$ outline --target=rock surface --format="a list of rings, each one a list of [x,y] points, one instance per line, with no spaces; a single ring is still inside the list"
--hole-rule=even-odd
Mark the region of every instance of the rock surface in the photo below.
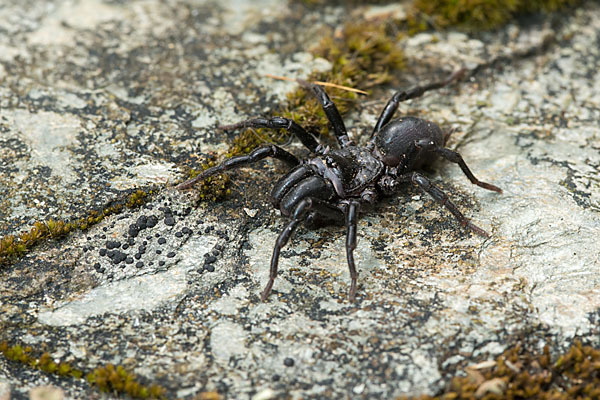
[[[423,116],[455,131],[450,142],[479,178],[504,188],[502,196],[471,185],[457,166],[441,161],[431,176],[475,223],[493,234],[485,240],[460,229],[454,219],[427,196],[408,186],[403,196],[386,200],[359,221],[359,242],[355,254],[359,270],[359,297],[353,304],[346,301],[349,284],[342,228],[300,229],[282,253],[279,275],[268,303],[259,302],[259,294],[267,280],[272,247],[285,222],[268,203],[268,189],[284,170],[277,162],[268,162],[234,173],[233,195],[223,202],[195,204],[193,192],[179,193],[164,184],[180,179],[183,163],[210,152],[225,150],[232,137],[215,127],[274,111],[295,84],[267,79],[264,73],[305,78],[312,69],[329,69],[329,63],[306,52],[327,27],[338,27],[350,12],[340,6],[311,9],[274,0],[201,2],[152,0],[117,2],[56,0],[48,2],[12,2],[0,8],[0,234],[17,233],[48,217],[71,219],[103,205],[128,189],[159,184],[160,190],[143,208],[112,216],[87,231],[44,245],[0,273],[0,340],[23,342],[88,371],[106,363],[122,364],[144,380],[165,386],[169,398],[194,398],[204,391],[215,391],[227,398],[381,398],[437,392],[447,381],[448,374],[470,363],[495,356],[524,337],[540,346],[550,340],[558,352],[576,336],[598,347],[600,311],[600,47],[600,4],[590,4],[555,21],[525,20],[494,33],[470,36],[456,32],[419,34],[402,43],[410,65],[403,78],[407,86],[433,79],[461,65],[468,66],[554,38],[556,42],[540,53],[480,72],[472,79],[403,104],[398,112]],[[63,388],[66,398],[96,398],[101,396],[84,382],[48,376],[0,358],[0,388],[10,386],[13,399],[27,398],[30,388],[50,384]],[[394,87],[367,101],[346,121],[356,142],[363,140]],[[286,147],[298,155],[306,152],[294,142]],[[139,222],[142,228],[133,236],[128,227]]]

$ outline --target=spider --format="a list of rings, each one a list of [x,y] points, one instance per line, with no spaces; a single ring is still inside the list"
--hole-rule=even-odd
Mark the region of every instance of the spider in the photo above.
[[[189,188],[208,177],[270,157],[283,161],[291,168],[273,187],[270,197],[271,203],[289,220],[277,238],[271,258],[269,279],[261,295],[261,300],[266,302],[277,274],[280,252],[301,222],[316,224],[345,223],[347,231],[345,248],[351,281],[349,299],[354,301],[357,284],[357,273],[353,254],[357,241],[357,221],[361,210],[373,205],[381,197],[397,193],[405,183],[415,184],[451,213],[462,226],[483,237],[490,237],[487,232],[470,222],[444,192],[421,173],[421,169],[439,156],[458,165],[472,183],[485,189],[501,193],[501,189],[494,185],[480,181],[472,173],[459,153],[444,147],[448,138],[435,123],[411,116],[392,119],[400,102],[422,96],[427,91],[443,87],[463,76],[465,71],[461,69],[444,80],[396,92],[387,103],[377,121],[366,146],[357,146],[350,139],[340,113],[325,91],[319,86],[302,81],[300,83],[312,90],[332,127],[339,148],[320,145],[313,136],[293,120],[280,117],[251,119],[221,128],[226,130],[251,127],[258,128],[284,129],[296,136],[312,154],[310,158],[302,160],[277,145],[264,145],[247,154],[230,158],[218,165],[207,169],[197,176],[176,186],[180,190]]]

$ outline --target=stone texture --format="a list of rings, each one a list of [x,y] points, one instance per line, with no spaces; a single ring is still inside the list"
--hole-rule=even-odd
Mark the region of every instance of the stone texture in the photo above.
[[[423,116],[455,131],[449,146],[459,150],[477,177],[504,188],[502,196],[472,186],[455,165],[441,161],[432,175],[474,222],[493,234],[486,241],[460,229],[450,214],[412,187],[404,195],[381,202],[375,211],[361,217],[356,258],[359,268],[359,299],[349,304],[344,228],[300,229],[282,253],[280,273],[268,302],[261,303],[258,296],[267,279],[272,246],[285,221],[268,205],[268,188],[284,169],[272,161],[235,173],[233,194],[226,202],[195,205],[193,192],[180,194],[164,184],[179,179],[183,163],[211,151],[223,151],[231,137],[215,127],[274,111],[294,85],[265,78],[263,73],[299,77],[330,65],[306,52],[328,26],[337,27],[350,12],[340,6],[311,10],[277,1],[243,2],[134,1],[124,2],[79,1],[9,2],[0,9],[0,234],[15,233],[48,216],[70,218],[104,205],[128,188],[158,184],[161,189],[144,208],[111,217],[87,232],[41,246],[15,265],[0,271],[0,340],[18,340],[40,349],[45,343],[56,357],[87,370],[110,362],[126,366],[146,381],[166,386],[170,398],[193,398],[203,391],[216,391],[227,398],[324,398],[373,398],[436,392],[457,368],[494,356],[523,338],[541,346],[549,339],[557,352],[577,336],[598,347],[600,283],[600,189],[600,75],[600,5],[590,4],[555,21],[525,20],[494,33],[469,36],[456,32],[419,34],[403,43],[409,66],[401,79],[406,87],[438,77],[463,64],[468,66],[539,43],[550,35],[557,41],[546,51],[480,72],[472,79],[401,105],[400,113]],[[50,383],[65,390],[65,398],[100,397],[83,382],[44,376],[0,358],[0,379],[15,399],[26,398],[29,389]],[[355,140],[363,140],[394,87],[365,100],[346,121]],[[142,216],[156,215],[158,223],[130,239],[127,228]],[[119,242],[124,259],[117,264],[101,252],[110,240]],[[302,147],[292,142],[287,148],[304,155]]]

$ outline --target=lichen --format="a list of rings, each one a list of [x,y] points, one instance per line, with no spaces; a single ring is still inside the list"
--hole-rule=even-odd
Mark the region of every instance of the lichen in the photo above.
[[[466,376],[455,376],[444,392],[434,396],[427,395],[411,398],[413,400],[477,400],[527,399],[556,400],[581,399],[600,399],[600,350],[589,346],[583,346],[580,340],[576,340],[567,352],[557,356],[553,363],[548,344],[540,353],[526,351],[522,346],[517,345],[507,350],[492,363],[477,364],[466,368]],[[409,397],[402,397],[401,400],[407,400]]]

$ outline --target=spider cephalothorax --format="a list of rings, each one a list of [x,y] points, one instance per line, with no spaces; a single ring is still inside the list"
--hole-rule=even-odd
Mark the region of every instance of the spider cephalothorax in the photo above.
[[[217,166],[207,169],[198,176],[177,186],[178,189],[185,189],[210,176],[269,157],[283,160],[292,169],[276,183],[271,193],[271,201],[289,221],[277,239],[272,255],[269,280],[262,294],[263,302],[268,297],[276,276],[280,251],[301,222],[342,222],[347,226],[346,254],[351,278],[350,299],[354,298],[356,291],[357,275],[353,254],[356,244],[357,220],[361,206],[373,205],[381,195],[391,195],[398,192],[404,183],[413,183],[450,211],[461,225],[484,237],[489,236],[484,230],[471,223],[442,191],[418,170],[439,156],[457,164],[472,183],[486,189],[502,193],[501,189],[491,184],[479,181],[468,168],[460,154],[444,147],[445,138],[437,124],[415,117],[404,117],[391,120],[400,102],[421,96],[424,92],[444,86],[461,76],[462,70],[443,81],[395,93],[382,112],[366,146],[356,146],[349,138],[343,121],[335,105],[320,86],[309,85],[316,96],[332,126],[339,148],[333,149],[319,145],[315,138],[293,120],[279,117],[252,119],[222,128],[231,129],[246,127],[284,129],[296,135],[314,156],[306,160],[302,160],[276,145],[263,146],[246,155],[230,158]]]

